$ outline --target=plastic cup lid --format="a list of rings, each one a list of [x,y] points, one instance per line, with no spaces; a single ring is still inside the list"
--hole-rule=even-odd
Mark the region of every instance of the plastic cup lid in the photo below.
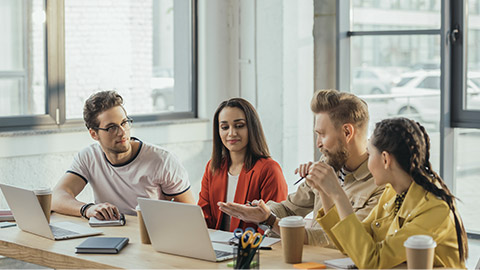
[[[303,218],[304,217],[298,216],[287,216],[289,217],[285,217],[280,220],[279,225],[281,227],[304,227],[306,223],[305,222]]]
[[[404,242],[404,246],[408,248],[418,249],[422,249],[435,248],[437,244],[436,243],[431,236],[425,235],[415,235],[410,237]]]
[[[39,188],[33,191],[37,195],[43,195],[52,193],[52,192],[51,188],[47,187],[42,187],[40,188]]]

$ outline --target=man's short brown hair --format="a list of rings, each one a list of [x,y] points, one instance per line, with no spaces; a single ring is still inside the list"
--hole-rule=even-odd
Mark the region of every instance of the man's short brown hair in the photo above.
[[[368,107],[365,101],[354,95],[353,94],[329,89],[331,90],[317,90],[314,95],[311,101],[311,110],[315,113],[327,113],[335,126],[338,127],[344,124],[348,123],[352,124],[361,129],[367,127],[369,119]]]
[[[84,106],[83,115],[86,127],[89,129],[92,128],[99,127],[99,122],[97,118],[99,114],[114,107],[123,105],[123,98],[115,91],[102,91],[91,95],[86,101]]]

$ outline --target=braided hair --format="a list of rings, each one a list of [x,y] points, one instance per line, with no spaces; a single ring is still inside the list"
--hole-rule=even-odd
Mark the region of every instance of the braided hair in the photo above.
[[[410,174],[415,182],[429,192],[445,201],[454,215],[454,217],[460,260],[464,261],[468,256],[468,251],[467,236],[461,219],[456,210],[455,197],[450,191],[442,179],[432,168],[430,161],[430,139],[424,127],[419,123],[406,118],[395,118],[383,120],[377,123],[372,138],[372,144],[381,152],[385,151],[393,155],[403,170]],[[442,187],[437,187],[437,183]]]

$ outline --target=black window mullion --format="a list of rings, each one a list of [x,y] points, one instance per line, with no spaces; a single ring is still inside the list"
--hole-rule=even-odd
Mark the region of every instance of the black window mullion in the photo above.
[[[347,32],[347,36],[351,37],[352,36],[387,36],[396,35],[394,36],[403,35],[439,35],[441,30],[439,29],[419,29],[417,30],[390,30],[368,31],[349,31]]]
[[[466,94],[467,61],[468,61],[466,52],[468,43],[467,40],[468,35],[466,11],[465,1],[452,1],[451,22],[451,27],[449,41],[452,42],[451,51],[452,56],[451,85],[452,90],[451,105],[450,103],[452,113],[451,122],[452,127],[467,128],[480,128],[480,110],[469,110],[465,108]],[[454,35],[452,33],[454,28],[458,30],[458,34]],[[455,41],[453,43],[453,37],[455,37]]]

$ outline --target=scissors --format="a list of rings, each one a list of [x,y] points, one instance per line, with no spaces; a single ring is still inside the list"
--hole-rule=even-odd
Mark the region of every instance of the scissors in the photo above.
[[[238,239],[239,243],[240,241],[240,240],[244,234],[244,232],[251,231],[252,233],[256,233],[256,231],[255,229],[251,227],[248,227],[244,230],[240,228],[236,228],[233,233],[234,233],[234,238]],[[232,238],[231,241],[232,241],[236,240]]]
[[[259,246],[263,239],[263,237],[260,233],[256,233],[249,230],[246,230],[242,235],[241,240],[241,242],[243,249],[251,248],[250,249],[256,248]]]
[[[241,246],[239,246],[239,250],[238,254],[237,263],[238,268],[242,269],[249,268],[251,262],[258,248],[264,237],[264,236],[259,233],[252,232],[251,230],[246,230],[241,237]]]

